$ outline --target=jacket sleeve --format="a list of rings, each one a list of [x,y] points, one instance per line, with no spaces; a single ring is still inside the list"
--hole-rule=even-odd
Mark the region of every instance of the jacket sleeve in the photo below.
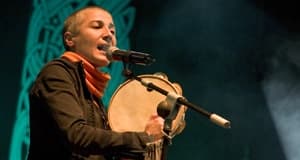
[[[119,133],[109,130],[98,128],[88,125],[84,116],[84,111],[80,105],[74,84],[75,83],[68,71],[59,65],[50,65],[41,72],[31,92],[31,99],[39,101],[41,105],[37,107],[44,107],[48,114],[49,118],[53,119],[53,121],[60,133],[67,141],[72,150],[78,150],[87,152],[91,154],[104,153],[110,152],[137,151],[139,152],[144,150],[147,143],[152,141],[152,138],[143,132],[129,132]]]

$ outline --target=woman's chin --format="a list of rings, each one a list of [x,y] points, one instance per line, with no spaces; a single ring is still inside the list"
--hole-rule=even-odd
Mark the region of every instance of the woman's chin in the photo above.
[[[100,60],[102,61],[99,60],[96,64],[95,62],[95,66],[98,67],[104,67],[108,66],[111,62],[108,60]]]

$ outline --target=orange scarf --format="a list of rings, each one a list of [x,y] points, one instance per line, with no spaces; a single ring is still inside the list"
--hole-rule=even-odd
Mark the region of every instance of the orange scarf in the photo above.
[[[80,55],[73,52],[67,51],[68,52],[64,52],[64,53],[61,57],[66,59],[72,62],[77,62],[82,61],[83,63],[84,70],[85,74],[85,81],[90,92],[98,98],[100,98],[103,96],[105,88],[106,88],[107,84],[110,79],[110,75],[105,73],[101,72],[89,62],[84,58]]]

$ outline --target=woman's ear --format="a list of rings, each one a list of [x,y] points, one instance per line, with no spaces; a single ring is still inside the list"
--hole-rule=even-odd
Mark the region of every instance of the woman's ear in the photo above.
[[[65,32],[64,35],[64,41],[66,45],[70,48],[72,48],[74,45],[73,38],[73,34],[70,32]]]

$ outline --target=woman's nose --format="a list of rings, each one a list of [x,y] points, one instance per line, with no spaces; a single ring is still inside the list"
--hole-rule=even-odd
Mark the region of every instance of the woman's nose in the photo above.
[[[108,43],[111,43],[113,38],[113,36],[109,28],[105,27],[104,30],[104,35],[102,39]]]
[[[107,42],[107,43],[111,43],[112,41],[112,37],[109,35],[107,35],[103,37],[103,40]]]

